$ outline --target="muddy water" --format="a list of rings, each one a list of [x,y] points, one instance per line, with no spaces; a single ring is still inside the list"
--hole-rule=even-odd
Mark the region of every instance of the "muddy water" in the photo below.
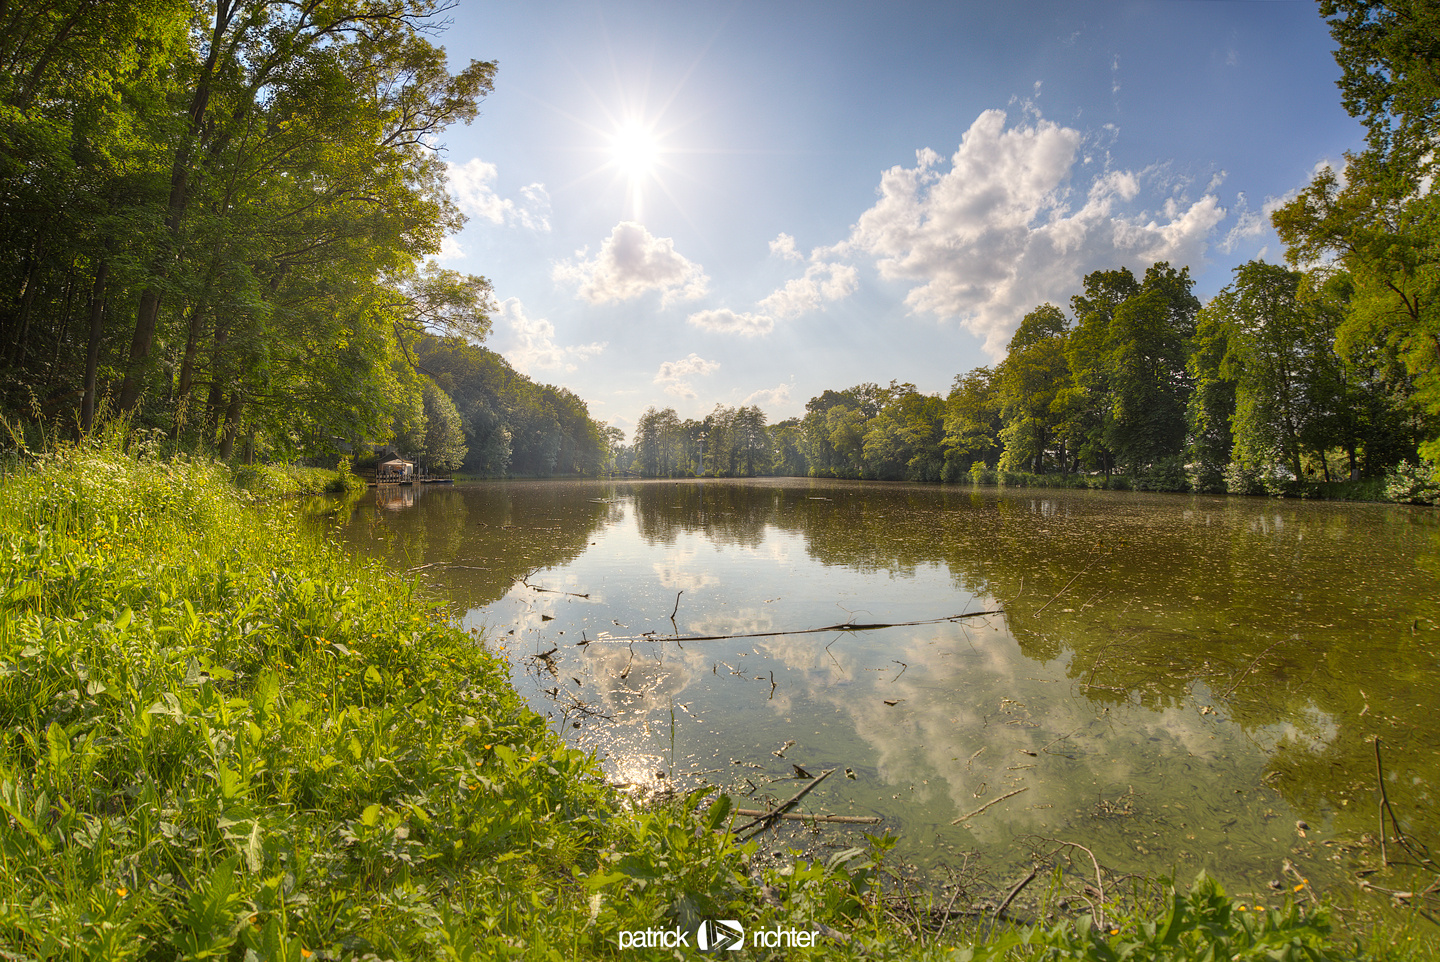
[[[981,863],[1002,876],[1066,840],[1085,844],[1109,869],[1186,877],[1205,867],[1239,892],[1270,893],[1287,860],[1315,887],[1341,893],[1379,863],[1375,737],[1380,735],[1387,796],[1414,844],[1440,851],[1440,516],[1426,509],[1106,492],[1017,492],[947,487],[779,480],[738,482],[516,482],[389,490],[360,504],[338,533],[351,547],[417,573],[452,601],[464,623],[510,654],[516,684],[571,742],[597,751],[614,781],[638,787],[718,783],[741,798],[787,798],[806,783],[797,773],[837,769],[801,806],[811,812],[880,817],[906,858],[938,872]],[[842,624],[897,627],[792,633]],[[1396,868],[1368,879],[1404,881]],[[939,620],[999,608],[1004,613]],[[835,825],[822,838],[845,839]]]

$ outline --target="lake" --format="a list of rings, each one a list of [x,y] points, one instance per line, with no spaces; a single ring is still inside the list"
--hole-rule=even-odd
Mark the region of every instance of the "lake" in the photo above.
[[[1204,867],[1236,891],[1267,895],[1300,877],[1347,900],[1358,876],[1380,866],[1376,735],[1388,802],[1415,850],[1440,843],[1440,630],[1440,513],[1422,508],[1139,493],[977,489],[947,486],[769,479],[758,480],[497,482],[378,490],[359,503],[336,530],[347,546],[417,575],[455,606],[456,616],[509,656],[516,685],[571,743],[597,752],[611,780],[637,791],[717,783],[745,807],[791,796],[824,769],[837,769],[798,810],[882,819],[867,831],[899,834],[898,854],[927,872],[1015,878],[1036,857],[1085,845],[1108,870],[1190,877]],[[782,842],[819,848],[854,842],[852,826],[788,824]],[[1404,867],[1368,876],[1377,885],[1404,887]],[[1387,824],[1388,857],[1413,860]],[[895,627],[806,631],[845,624]]]

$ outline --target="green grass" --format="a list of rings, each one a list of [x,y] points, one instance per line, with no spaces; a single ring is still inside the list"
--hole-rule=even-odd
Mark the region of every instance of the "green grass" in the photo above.
[[[300,531],[292,505],[236,490],[229,469],[211,462],[125,454],[118,443],[85,443],[31,459],[0,481],[0,959],[55,959],[563,959],[676,957],[660,950],[618,948],[622,930],[695,926],[704,917],[740,919],[746,928],[829,926],[816,958],[1349,959],[1328,934],[1324,915],[1242,913],[1211,883],[1096,927],[1088,917],[1032,930],[954,924],[937,939],[929,893],[896,902],[883,838],[820,863],[801,860],[761,871],[727,832],[729,801],[703,792],[633,811],[606,785],[593,758],[566,747],[508,685],[508,665],[444,619],[407,584]],[[804,950],[747,948],[733,958],[793,958]]]
[[[365,482],[350,472],[308,467],[263,465],[239,465],[232,471],[235,486],[258,497],[270,498],[331,493],[351,493],[365,490]]]

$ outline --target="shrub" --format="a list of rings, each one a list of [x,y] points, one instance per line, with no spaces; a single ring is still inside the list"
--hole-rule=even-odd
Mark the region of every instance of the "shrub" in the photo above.
[[[1226,491],[1231,494],[1252,495],[1260,495],[1265,494],[1266,490],[1259,471],[1240,464],[1235,461],[1226,466],[1223,473]]]
[[[1433,505],[1440,504],[1440,467],[1437,463],[1422,460],[1417,465],[1405,460],[1387,472],[1385,479],[1385,496],[1395,502]]]

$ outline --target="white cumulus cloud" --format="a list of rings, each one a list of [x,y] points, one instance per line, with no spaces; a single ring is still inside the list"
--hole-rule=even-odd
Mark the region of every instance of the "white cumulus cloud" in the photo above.
[[[759,302],[758,307],[778,318],[789,318],[817,309],[825,302],[842,299],[857,290],[857,268],[846,264],[817,261],[808,266],[803,277],[792,279],[781,289],[774,292]]]
[[[654,383],[661,385],[666,393],[686,399],[692,399],[697,396],[688,379],[693,376],[705,376],[711,374],[720,367],[718,362],[706,360],[691,352],[686,358],[662,362],[654,378]]]
[[[742,406],[756,405],[771,406],[781,405],[789,402],[791,385],[782,383],[773,388],[757,390],[746,397],[742,402]]]
[[[454,236],[447,236],[442,239],[440,250],[435,259],[440,262],[460,259],[466,256],[462,246]]]
[[[655,237],[641,224],[625,220],[615,227],[594,258],[585,259],[586,251],[577,252],[575,259],[556,265],[552,275],[557,281],[577,284],[579,297],[593,304],[630,300],[651,291],[662,292],[662,306],[678,299],[694,299],[707,293],[709,280],[700,267],[676,251],[673,239]]]
[[[528,375],[533,370],[560,370],[571,372],[577,369],[576,361],[585,360],[603,351],[608,342],[594,342],[584,345],[559,346],[555,341],[555,328],[551,322],[543,318],[532,318],[526,315],[522,304],[517,298],[510,298],[499,304],[499,318],[506,326],[505,347],[500,351],[516,370]]]
[[[919,150],[915,167],[896,166],[882,174],[876,204],[860,216],[848,239],[830,252],[873,254],[883,278],[914,283],[904,301],[912,311],[959,319],[965,327],[985,339],[986,350],[1000,357],[1021,316],[1043,302],[1064,303],[1088,272],[1125,265],[1139,271],[1162,259],[1181,266],[1197,262],[1225,211],[1212,193],[1192,203],[1169,198],[1156,212],[1132,211],[1148,172],[1110,171],[1094,178],[1086,188],[1073,186],[1083,134],[1038,117],[1007,129],[1005,111],[987,110],[975,120],[946,166],[941,156],[930,148]]]
[[[787,233],[782,232],[773,240],[769,242],[769,248],[771,252],[787,260],[798,261],[803,260],[803,255],[797,250],[795,238]]]
[[[496,225],[518,224],[537,231],[549,231],[550,200],[548,193],[542,184],[534,183],[520,189],[521,202],[499,196],[494,187],[499,175],[496,165],[474,158],[461,165],[447,164],[447,175],[450,191],[463,212],[470,216],[485,219]]]
[[[774,328],[774,319],[764,314],[737,312],[727,308],[705,310],[693,313],[687,319],[691,325],[710,332],[748,337],[752,337],[767,334]]]

